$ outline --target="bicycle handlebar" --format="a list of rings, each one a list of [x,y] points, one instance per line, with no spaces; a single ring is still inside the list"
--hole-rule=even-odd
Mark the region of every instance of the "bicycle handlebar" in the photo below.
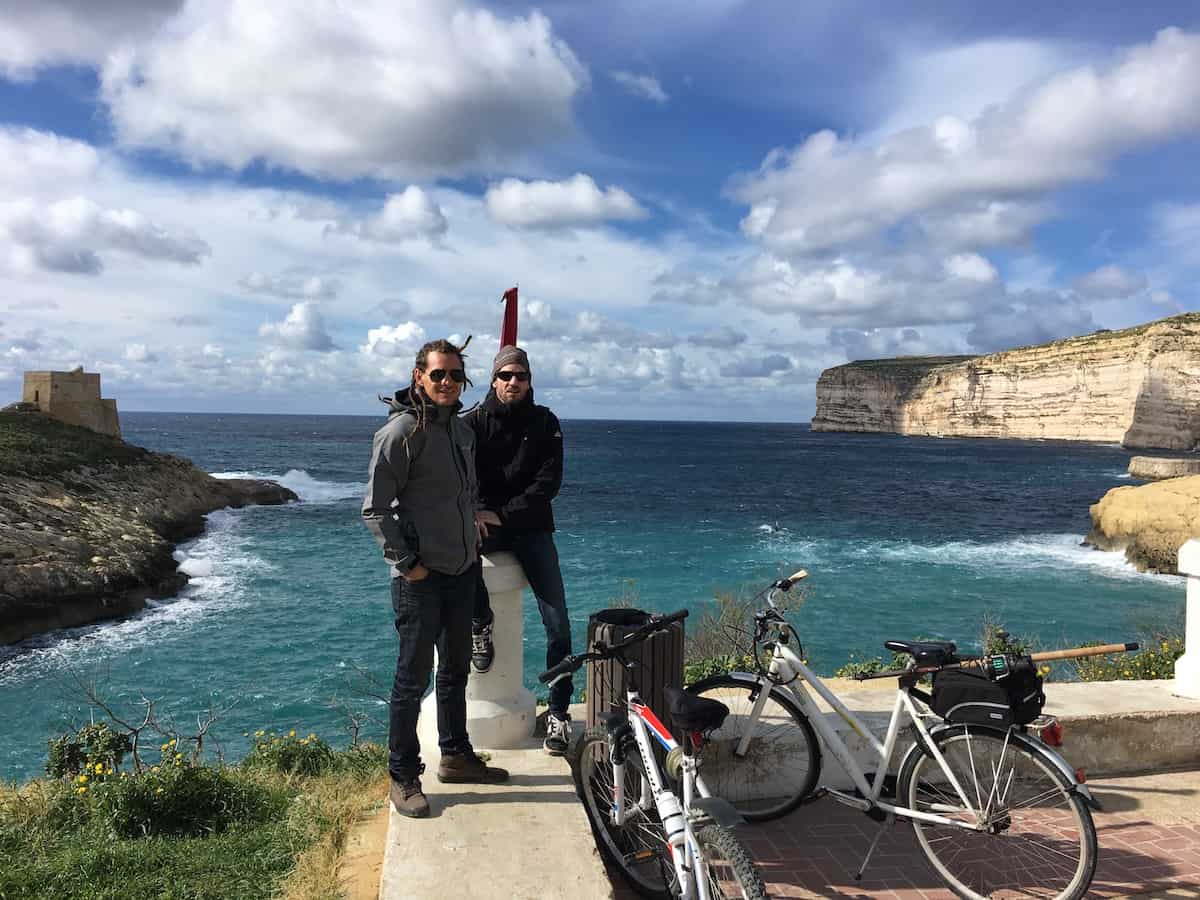
[[[595,652],[569,655],[556,665],[538,675],[539,682],[548,683],[568,673],[576,670],[586,662],[610,657],[626,647],[645,639],[654,633],[664,630],[666,626],[684,619],[688,616],[688,610],[684,609],[667,615],[651,616],[648,622],[631,632],[620,641],[606,645],[597,643]]]

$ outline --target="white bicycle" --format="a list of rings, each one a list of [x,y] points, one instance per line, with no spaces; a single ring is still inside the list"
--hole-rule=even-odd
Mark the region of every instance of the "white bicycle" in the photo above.
[[[712,734],[700,755],[710,787],[750,821],[775,819],[808,800],[827,796],[861,811],[882,825],[858,872],[860,878],[885,827],[898,819],[911,822],[920,846],[941,878],[961,898],[1037,897],[1073,900],[1084,895],[1094,875],[1098,840],[1089,808],[1100,808],[1079,776],[1050,745],[1061,746],[1062,727],[1053,717],[1039,716],[1044,698],[1034,661],[1137,650],[1137,644],[1120,644],[1035,654],[960,658],[953,642],[886,641],[887,649],[910,656],[906,668],[869,677],[898,677],[898,690],[883,743],[804,663],[797,634],[777,607],[776,598],[808,574],[803,570],[766,588],[766,607],[755,614],[754,649],[757,673],[733,672],[708,678],[687,688],[695,696],[724,702],[732,712]],[[805,687],[810,685],[861,740],[877,761],[873,776],[867,775]],[[823,744],[854,781],[855,793],[819,787]],[[892,778],[887,772],[906,718],[913,742]],[[946,720],[930,726],[916,701]],[[933,695],[917,686],[926,675],[934,675]]]
[[[602,852],[617,866],[640,894],[650,897],[713,900],[720,898],[766,899],[766,889],[746,850],[728,828],[743,821],[731,805],[710,795],[698,773],[699,761],[694,751],[704,747],[705,733],[721,725],[729,711],[722,703],[668,688],[666,693],[671,719],[688,736],[683,747],[639,696],[636,663],[627,660],[621,651],[687,617],[686,609],[666,616],[655,616],[619,641],[606,645],[596,641],[591,652],[570,656],[538,678],[551,684],[591,661],[616,659],[628,673],[624,708],[601,715],[602,727],[587,731],[576,745],[571,761],[575,784]],[[653,738],[666,752],[665,766],[660,770],[651,742]],[[663,771],[680,789],[678,795],[669,785]]]

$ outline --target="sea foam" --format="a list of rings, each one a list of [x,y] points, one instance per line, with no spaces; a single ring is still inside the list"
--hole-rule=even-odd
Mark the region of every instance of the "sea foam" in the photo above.
[[[329,503],[347,499],[360,499],[364,493],[366,484],[358,482],[341,482],[323,481],[312,477],[307,471],[300,469],[290,469],[281,476],[273,473],[250,471],[237,471],[210,473],[212,477],[226,479],[262,479],[274,481],[295,492],[304,503]]]

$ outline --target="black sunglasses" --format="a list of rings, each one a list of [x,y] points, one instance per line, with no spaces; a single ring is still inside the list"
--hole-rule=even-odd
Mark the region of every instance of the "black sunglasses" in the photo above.
[[[495,377],[502,381],[507,383],[514,378],[519,382],[525,382],[530,380],[530,373],[526,371],[501,371],[496,373]]]
[[[442,382],[448,377],[455,382],[460,384],[466,381],[465,369],[454,369],[448,370],[439,368],[426,373],[430,380],[436,383]]]

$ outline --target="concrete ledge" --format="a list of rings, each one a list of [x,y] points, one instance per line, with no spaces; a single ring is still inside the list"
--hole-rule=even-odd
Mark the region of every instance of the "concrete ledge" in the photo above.
[[[503,785],[445,785],[436,781],[436,748],[427,761],[428,771],[421,780],[433,810],[429,819],[407,819],[391,811],[379,893],[381,900],[548,900],[552,898],[612,898],[612,887],[595,844],[582,804],[576,796],[567,760],[545,755],[537,738],[521,749],[494,751],[491,763],[509,769],[512,779]]]

